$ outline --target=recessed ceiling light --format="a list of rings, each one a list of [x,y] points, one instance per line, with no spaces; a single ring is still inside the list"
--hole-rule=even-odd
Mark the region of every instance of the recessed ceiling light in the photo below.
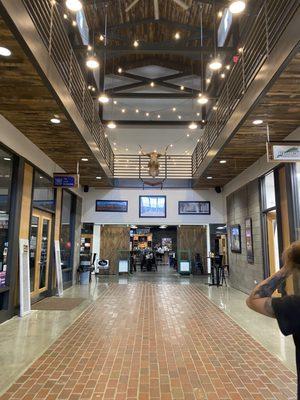
[[[149,116],[149,112],[146,112],[145,114],[148,118]]]
[[[151,87],[154,87],[155,85],[156,84],[152,81],[150,84]]]
[[[196,115],[199,116],[200,116],[200,113],[198,111]]]
[[[139,113],[139,109],[136,109],[135,112],[138,113]]]
[[[259,119],[257,119],[253,121],[254,126],[255,125],[259,125],[263,123],[263,120]]]
[[[43,179],[43,176],[38,177],[41,179]]]
[[[193,130],[197,129],[198,125],[194,122],[191,122],[189,126],[189,129]]]
[[[246,6],[246,5],[245,1],[237,0],[239,1],[234,1],[229,5],[229,9],[231,13],[236,14],[243,12]]]
[[[238,49],[239,54],[240,53],[243,53],[243,48],[242,47]]]
[[[220,160],[220,164],[226,164],[228,162],[225,160]]]
[[[127,148],[124,150],[128,151],[130,149]]]
[[[61,122],[62,121],[58,118],[54,117],[55,118],[51,118],[50,121],[51,123],[56,124],[60,124]]]
[[[180,39],[180,33],[178,32],[176,32],[174,36],[175,39],[178,40]]]
[[[114,99],[113,104],[116,105],[117,103],[116,99],[115,101]]]
[[[220,60],[216,59],[215,59],[209,64],[209,68],[214,71],[218,70],[222,68],[222,64]]]
[[[211,80],[210,78],[207,78],[206,81],[207,84],[210,84]]]
[[[93,47],[90,45],[88,45],[87,48],[88,51],[91,51]]]
[[[88,58],[86,61],[86,66],[90,69],[95,69],[99,67],[99,61],[93,56],[89,57]]]
[[[103,178],[100,176],[96,176],[97,181],[98,180],[101,180]]]
[[[222,18],[223,14],[223,12],[221,11],[218,12],[218,17],[221,18]]]
[[[188,137],[190,137],[190,134],[188,133],[185,135]]]
[[[88,158],[81,158],[81,161],[86,162],[88,161]]]
[[[180,115],[178,115],[178,119],[180,119],[181,121],[182,117],[181,115]]]
[[[139,43],[136,39],[133,44],[134,47],[138,47],[139,45]]]
[[[73,27],[77,26],[77,23],[74,19],[72,22],[72,26],[75,26]]]
[[[6,57],[10,56],[11,55],[11,51],[7,48],[3,47],[0,47],[0,55]]]
[[[110,121],[107,125],[108,128],[111,129],[115,129],[116,127],[116,123],[114,121]]]
[[[104,36],[101,34],[99,37],[100,41],[104,41]]]
[[[122,109],[121,112],[124,113],[127,111],[124,109]]]
[[[109,100],[108,96],[104,93],[103,93],[99,96],[98,100],[100,100],[98,101],[104,104],[108,103],[109,101]]]
[[[3,160],[7,161],[11,161],[11,158],[7,157],[4,157]]]
[[[213,110],[217,110],[217,106],[213,106]]]
[[[170,147],[173,147],[173,144],[170,144]]]
[[[121,67],[118,68],[118,72],[120,75],[123,71]]]
[[[66,0],[66,7],[70,10],[74,12],[80,11],[82,9],[82,5],[81,1],[77,0]]]
[[[220,77],[223,79],[224,79],[226,75],[224,74],[226,73],[221,73]]]
[[[68,19],[68,15],[64,13],[63,16],[64,19]]]
[[[186,88],[182,85],[180,88],[181,91],[182,89],[182,91]]]
[[[176,107],[173,107],[172,111],[175,112],[176,111]]]
[[[213,179],[213,177],[211,176],[207,176],[208,181],[209,180]]]
[[[162,117],[158,114],[157,117],[159,119]]]
[[[227,65],[226,68],[228,70],[230,70],[231,66],[230,68],[230,65]]]

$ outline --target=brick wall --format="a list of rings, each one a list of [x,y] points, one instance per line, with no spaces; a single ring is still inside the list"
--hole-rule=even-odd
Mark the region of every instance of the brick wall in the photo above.
[[[240,189],[232,193],[226,198],[227,212],[227,226],[238,224],[241,226],[241,238],[242,250],[241,254],[232,253],[229,247],[230,282],[231,286],[244,292],[249,293],[255,285],[255,281],[261,281],[263,278],[263,259],[262,246],[261,227],[260,212],[259,189],[259,183],[257,179],[240,188]],[[247,262],[245,234],[245,218],[250,217],[252,218],[253,234],[254,256],[254,265]]]

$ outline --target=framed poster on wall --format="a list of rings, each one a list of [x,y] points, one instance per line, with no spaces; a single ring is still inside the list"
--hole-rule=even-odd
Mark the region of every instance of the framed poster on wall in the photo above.
[[[142,218],[166,218],[166,196],[140,196],[139,199],[139,217]]]
[[[235,225],[230,226],[230,244],[231,252],[237,253],[241,253],[241,230],[240,225],[237,224]]]
[[[208,201],[179,201],[178,204],[178,214],[187,215],[210,215],[211,212],[210,207],[210,202]]]
[[[252,223],[252,219],[250,218],[246,218],[245,221],[245,233],[246,245],[247,261],[252,264],[254,263],[254,259],[253,240]]]
[[[95,211],[98,212],[128,212],[128,201],[124,200],[96,200],[96,206]]]

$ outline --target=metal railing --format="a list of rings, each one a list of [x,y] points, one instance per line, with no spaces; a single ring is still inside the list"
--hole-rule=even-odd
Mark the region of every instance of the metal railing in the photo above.
[[[22,1],[30,16],[48,52],[51,59],[55,65],[70,94],[91,134],[108,166],[112,174],[114,169],[114,155],[109,142],[105,135],[105,130],[98,113],[98,108],[91,95],[79,64],[64,26],[61,9],[58,8],[56,2],[49,0],[40,0],[36,1],[28,0],[22,0]]]
[[[192,174],[194,175],[207,154],[209,150],[216,140],[247,90],[250,85],[280,38],[286,27],[299,7],[299,0],[264,0],[263,4],[251,28],[247,31],[244,43],[238,61],[234,66],[227,77],[226,81],[216,104],[216,108],[211,110],[210,116],[203,135],[200,141],[197,145],[192,155]]]
[[[117,154],[115,155],[114,174],[115,178],[134,178],[151,179],[148,172],[149,157],[140,155]],[[191,179],[192,173],[191,156],[170,155],[159,157],[160,169],[158,179]]]

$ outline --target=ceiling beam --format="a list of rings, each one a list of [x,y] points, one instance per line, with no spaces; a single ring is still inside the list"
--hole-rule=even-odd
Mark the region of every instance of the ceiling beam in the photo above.
[[[84,3],[85,6],[93,6],[94,4],[96,5],[103,6],[108,3],[113,3],[117,1],[115,0],[85,0]],[[215,1],[216,4],[221,4],[227,2],[223,0],[194,0],[195,4],[196,3],[210,4],[213,5]]]
[[[141,125],[150,126],[175,126],[180,127],[185,126],[186,128],[190,124],[191,120],[183,121],[174,120],[168,121],[164,121],[142,120],[117,120],[119,121],[114,121],[118,127],[137,126]],[[205,123],[204,125],[201,121],[196,121],[199,127],[199,129],[204,127]],[[105,125],[106,125],[111,121],[105,120],[104,120],[101,122]]]
[[[169,100],[176,99],[194,99],[198,98],[198,94],[186,93],[183,92],[179,93],[113,93],[113,97],[115,98],[134,99],[171,99]]]

